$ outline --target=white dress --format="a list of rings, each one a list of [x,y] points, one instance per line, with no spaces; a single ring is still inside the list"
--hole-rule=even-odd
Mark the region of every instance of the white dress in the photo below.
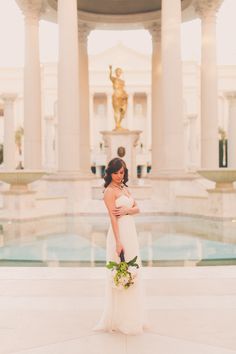
[[[139,251],[139,247],[136,229],[133,216],[129,215],[126,215],[118,218],[118,223],[120,239],[125,251],[125,260],[128,261],[138,255],[137,262],[139,264],[138,273],[135,283],[127,289],[122,289],[122,290],[112,287],[111,271],[107,269],[107,275],[106,294],[103,314],[98,324],[93,329],[111,332],[118,331],[127,334],[140,334],[147,327],[146,315],[144,309],[144,297],[141,276],[141,261]],[[108,263],[110,261],[121,262],[116,252],[116,244],[115,239],[111,225],[110,226],[107,236],[106,249],[106,259]],[[132,207],[134,202],[133,198],[130,196],[122,195],[116,199],[116,206],[123,206]]]

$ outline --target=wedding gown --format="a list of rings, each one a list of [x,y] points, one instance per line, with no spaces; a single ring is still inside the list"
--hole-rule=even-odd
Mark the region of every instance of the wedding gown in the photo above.
[[[124,247],[125,255],[125,260],[128,261],[138,255],[137,262],[140,267],[137,271],[138,274],[136,278],[135,284],[131,285],[128,289],[122,289],[122,290],[112,287],[112,283],[111,270],[107,270],[106,292],[104,310],[101,318],[98,324],[93,329],[111,332],[118,331],[127,334],[141,334],[147,326],[146,315],[144,309],[144,296],[142,284],[141,273],[142,270],[136,229],[133,216],[131,215],[126,215],[118,218],[118,224],[121,243]],[[116,246],[115,239],[111,224],[107,235],[106,250],[106,259],[108,263],[110,261],[121,262],[116,252]],[[123,206],[132,207],[134,201],[131,196],[122,195],[116,199],[116,206]]]

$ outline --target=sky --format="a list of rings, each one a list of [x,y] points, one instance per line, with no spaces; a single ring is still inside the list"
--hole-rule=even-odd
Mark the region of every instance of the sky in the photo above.
[[[24,24],[23,15],[14,0],[0,0],[0,67],[6,67],[23,66],[24,60]],[[225,0],[218,13],[217,22],[217,52],[218,64],[223,65],[236,65],[236,41],[234,37],[236,30],[236,23],[235,19],[236,9],[236,0]],[[119,42],[139,52],[151,54],[151,38],[148,32],[144,30],[137,30],[135,31],[92,31],[89,37],[88,46],[88,50],[89,54],[95,54],[103,51],[110,47],[114,46]],[[184,61],[189,60],[200,61],[201,39],[201,27],[200,20],[195,20],[182,24],[182,58]],[[58,25],[44,21],[40,21],[40,54],[42,62],[53,62],[57,61],[58,49]]]

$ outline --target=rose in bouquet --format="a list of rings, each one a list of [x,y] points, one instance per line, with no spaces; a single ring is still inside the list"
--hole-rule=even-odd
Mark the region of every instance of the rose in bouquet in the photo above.
[[[137,258],[137,256],[128,262],[125,261],[124,256],[123,254],[120,255],[121,261],[119,264],[113,261],[109,261],[109,263],[105,266],[112,271],[112,278],[113,286],[118,289],[127,289],[132,285],[135,283],[135,279],[137,275],[137,268],[139,268],[139,266],[136,262]]]

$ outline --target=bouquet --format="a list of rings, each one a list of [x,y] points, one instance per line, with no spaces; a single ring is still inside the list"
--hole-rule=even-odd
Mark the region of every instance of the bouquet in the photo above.
[[[125,261],[124,255],[123,250],[120,255],[121,262],[117,263],[113,261],[109,261],[109,263],[105,266],[112,271],[112,277],[113,287],[117,288],[118,289],[127,289],[132,285],[135,283],[135,279],[137,275],[137,268],[139,268],[139,266],[136,262],[137,258],[137,256],[128,262]]]

